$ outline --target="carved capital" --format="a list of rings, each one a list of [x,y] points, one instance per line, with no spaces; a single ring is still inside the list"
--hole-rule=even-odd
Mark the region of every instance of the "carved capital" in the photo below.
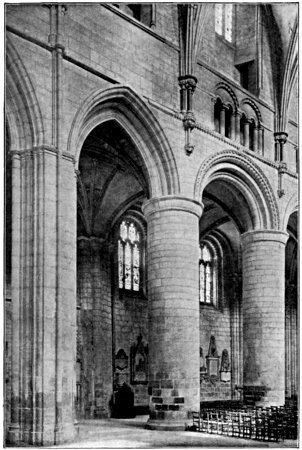
[[[193,91],[194,92],[198,81],[197,78],[191,75],[184,75],[186,76],[181,76],[178,78],[179,84],[179,85],[181,88],[182,89],[189,89]]]
[[[195,128],[196,122],[195,116],[193,112],[191,111],[189,111],[185,113],[183,120],[184,129],[187,130],[191,130]]]
[[[274,132],[274,137],[276,142],[281,144],[285,144],[287,140],[288,134],[285,132],[276,132],[275,134]]]
[[[191,155],[195,147],[193,146],[195,145],[187,144],[185,146],[185,150],[187,155]]]
[[[287,164],[284,162],[280,162],[279,166],[278,167],[278,173],[280,174],[284,174],[287,170]]]

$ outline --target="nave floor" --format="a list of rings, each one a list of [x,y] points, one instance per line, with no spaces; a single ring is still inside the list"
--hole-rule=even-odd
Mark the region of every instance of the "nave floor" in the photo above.
[[[219,447],[230,448],[250,447],[259,448],[265,447],[276,448],[297,448],[297,441],[291,440],[287,440],[283,442],[267,442],[235,438],[203,433],[183,431],[162,431],[146,430],[144,427],[149,416],[137,416],[136,418],[130,419],[113,419],[91,420],[84,420],[79,423],[79,428],[78,437],[75,442],[63,444],[58,448],[119,448],[123,449],[146,448],[207,448],[215,448]]]

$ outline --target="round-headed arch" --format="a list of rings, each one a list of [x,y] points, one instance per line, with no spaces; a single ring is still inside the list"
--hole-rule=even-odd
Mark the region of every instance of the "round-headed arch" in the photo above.
[[[74,155],[77,166],[84,141],[92,130],[97,126],[108,121],[116,121],[130,137],[143,162],[150,196],[159,196],[179,193],[179,181],[175,159],[168,141],[161,127],[153,113],[146,104],[130,87],[118,85],[107,89],[94,92],[85,100],[75,116],[71,129],[68,142],[68,151]]]
[[[287,229],[288,224],[290,216],[294,213],[298,212],[299,208],[299,205],[298,192],[297,192],[293,194],[289,200],[285,208],[285,211],[283,216],[282,225],[281,229],[284,231],[288,230]]]
[[[220,98],[223,103],[227,105],[231,105],[232,108],[234,112],[238,112],[239,106],[238,100],[235,93],[234,92],[228,84],[224,82],[219,82],[216,86],[215,92],[216,96]]]
[[[195,200],[201,201],[205,189],[211,184],[215,183],[224,189],[224,194],[234,198],[238,205],[237,209],[238,219],[242,226],[241,232],[259,229],[279,229],[280,223],[278,206],[272,189],[266,177],[259,167],[248,157],[233,150],[225,150],[214,155],[205,160],[201,165],[198,172],[195,184],[194,195]]]

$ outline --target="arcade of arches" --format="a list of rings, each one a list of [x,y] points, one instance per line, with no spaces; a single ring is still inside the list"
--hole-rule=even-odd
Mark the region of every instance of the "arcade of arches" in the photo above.
[[[213,4],[154,4],[147,9],[137,4],[67,4],[6,5],[6,178],[5,405],[6,440],[14,445],[51,445],[75,438],[76,422],[85,418],[128,417],[149,413],[148,429],[185,429],[202,402],[251,402],[262,405],[281,405],[298,395],[298,273],[297,58],[297,6],[242,4],[217,7]],[[242,67],[254,63],[248,83],[242,80]],[[281,39],[276,50],[275,37]]]

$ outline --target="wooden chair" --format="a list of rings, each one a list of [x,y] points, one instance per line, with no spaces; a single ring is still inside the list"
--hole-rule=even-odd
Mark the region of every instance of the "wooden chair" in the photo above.
[[[200,413],[198,412],[194,412],[192,413],[193,421],[193,427],[197,428],[196,429],[196,431],[201,431],[201,424]]]

